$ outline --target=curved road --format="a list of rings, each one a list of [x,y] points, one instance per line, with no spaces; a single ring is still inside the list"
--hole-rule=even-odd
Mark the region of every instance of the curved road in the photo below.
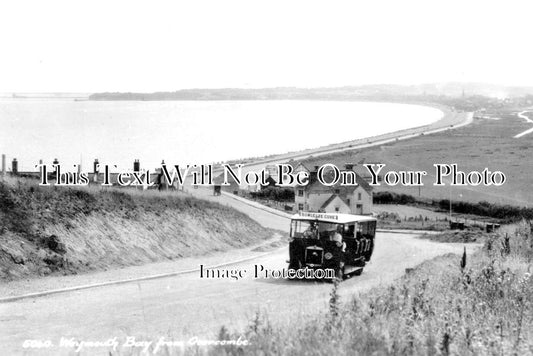
[[[65,354],[73,350],[58,346],[61,337],[90,341],[103,341],[117,336],[121,345],[127,336],[134,336],[138,339],[153,340],[161,337],[185,340],[192,336],[207,339],[212,338],[223,324],[230,329],[242,330],[258,311],[268,314],[269,320],[275,323],[284,323],[290,318],[304,317],[309,314],[326,312],[331,284],[326,283],[253,278],[253,265],[261,265],[268,269],[280,269],[286,267],[287,248],[283,247],[255,260],[230,266],[225,269],[248,270],[248,276],[240,280],[228,279],[203,279],[196,273],[153,280],[103,287],[22,300],[0,304],[0,344],[3,354]],[[440,244],[418,239],[409,234],[378,233],[376,249],[372,261],[361,276],[348,279],[341,284],[340,295],[345,301],[350,295],[382,284],[386,284],[401,276],[405,270],[435,256],[450,252],[461,253],[463,244]],[[210,191],[199,189],[195,193],[231,206],[245,212],[266,227],[287,231],[288,219],[250,206],[226,196],[212,197]],[[28,339],[48,340],[55,345],[50,348],[34,350],[23,350],[22,343]],[[106,348],[93,348],[89,353],[106,354]]]
[[[532,121],[528,116],[524,115],[525,113],[530,112],[526,110],[519,113],[517,113],[517,116],[522,119],[523,119],[528,123],[533,123],[533,119]],[[533,132],[533,127],[525,131],[514,136],[514,138],[519,138]]]

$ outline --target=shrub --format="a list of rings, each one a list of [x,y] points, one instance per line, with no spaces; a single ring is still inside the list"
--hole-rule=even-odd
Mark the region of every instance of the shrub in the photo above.
[[[391,192],[378,192],[373,195],[373,202],[376,204],[403,204],[401,205],[409,204],[413,204],[417,202],[415,197],[405,194],[399,194]]]
[[[294,201],[294,190],[290,188],[284,188],[268,187],[257,192],[249,193],[253,198],[264,199],[268,199],[277,201],[282,202],[290,202]]]
[[[484,201],[478,202],[452,201],[452,210],[457,213],[465,214],[469,214],[499,219],[504,222],[516,222],[524,219],[533,220],[533,208],[521,207],[509,205],[504,205],[491,203]],[[376,204],[398,204],[405,205],[416,204],[428,206],[433,206],[446,211],[450,209],[450,201],[447,199],[429,201],[420,199],[410,195],[393,193],[393,192],[383,191],[385,192],[378,192],[373,195],[373,202]]]

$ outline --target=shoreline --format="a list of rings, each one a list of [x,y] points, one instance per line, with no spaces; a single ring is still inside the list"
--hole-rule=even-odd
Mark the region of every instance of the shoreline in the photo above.
[[[233,164],[243,163],[243,171],[267,164],[285,163],[292,160],[299,160],[347,151],[380,145],[424,135],[436,133],[469,125],[473,120],[473,112],[458,112],[446,106],[438,104],[418,102],[408,103],[397,101],[369,101],[364,102],[386,103],[428,107],[436,109],[442,112],[443,116],[438,120],[429,124],[395,131],[379,135],[356,139],[314,148],[257,158],[248,158],[226,161],[226,163]]]
[[[233,165],[239,163],[244,164],[244,167],[261,165],[275,163],[284,163],[292,159],[299,160],[313,156],[321,156],[327,154],[372,146],[379,144],[384,144],[395,139],[403,139],[425,133],[437,129],[443,129],[452,127],[465,121],[459,117],[463,113],[459,113],[448,107],[438,103],[418,102],[409,102],[398,100],[357,100],[299,99],[269,99],[267,100],[255,100],[258,102],[278,102],[282,101],[338,103],[364,103],[380,105],[402,105],[405,108],[417,108],[434,109],[438,110],[441,114],[437,120],[421,125],[389,132],[357,138],[349,140],[351,135],[340,138],[348,141],[333,142],[328,144],[324,144],[310,148],[309,147],[301,149],[295,145],[295,150],[276,153],[276,151],[269,155],[252,157],[242,157],[234,159],[226,159],[221,162]],[[387,116],[394,120],[397,112],[402,111],[400,106],[396,111],[394,106],[390,109],[386,110]],[[37,173],[37,171],[21,169],[21,173]],[[234,100],[235,101],[244,101],[249,102],[254,100]],[[69,102],[74,103],[74,100],[65,100]],[[300,147],[306,144],[302,141]],[[380,108],[378,106],[373,110],[375,111]],[[58,100],[51,100],[56,102],[64,99]],[[432,115],[427,115],[433,119]],[[268,150],[272,152],[272,147]]]

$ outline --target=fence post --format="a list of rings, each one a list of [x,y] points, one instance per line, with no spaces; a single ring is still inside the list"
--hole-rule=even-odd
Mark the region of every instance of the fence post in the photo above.
[[[94,177],[93,175],[93,180],[96,184],[98,182],[99,168],[99,161],[97,157],[94,161],[93,166],[93,171]]]
[[[18,173],[18,162],[16,158],[14,158],[12,162],[12,173],[13,175],[17,175]]]

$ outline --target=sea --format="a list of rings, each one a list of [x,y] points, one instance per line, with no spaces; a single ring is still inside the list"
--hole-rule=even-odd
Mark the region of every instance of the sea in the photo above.
[[[215,163],[243,158],[258,157],[302,150],[368,137],[429,124],[442,118],[443,112],[435,108],[423,106],[391,103],[371,102],[275,100],[263,101],[75,101],[71,99],[32,99],[2,98],[0,102],[0,154],[6,154],[9,169],[13,158],[17,159],[20,171],[35,171],[39,160],[51,165],[55,158],[65,167],[81,164],[84,171],[90,171],[94,160],[115,166],[117,170],[132,169],[134,160],[139,159],[142,168],[156,168],[164,160],[166,164],[194,164]]]

